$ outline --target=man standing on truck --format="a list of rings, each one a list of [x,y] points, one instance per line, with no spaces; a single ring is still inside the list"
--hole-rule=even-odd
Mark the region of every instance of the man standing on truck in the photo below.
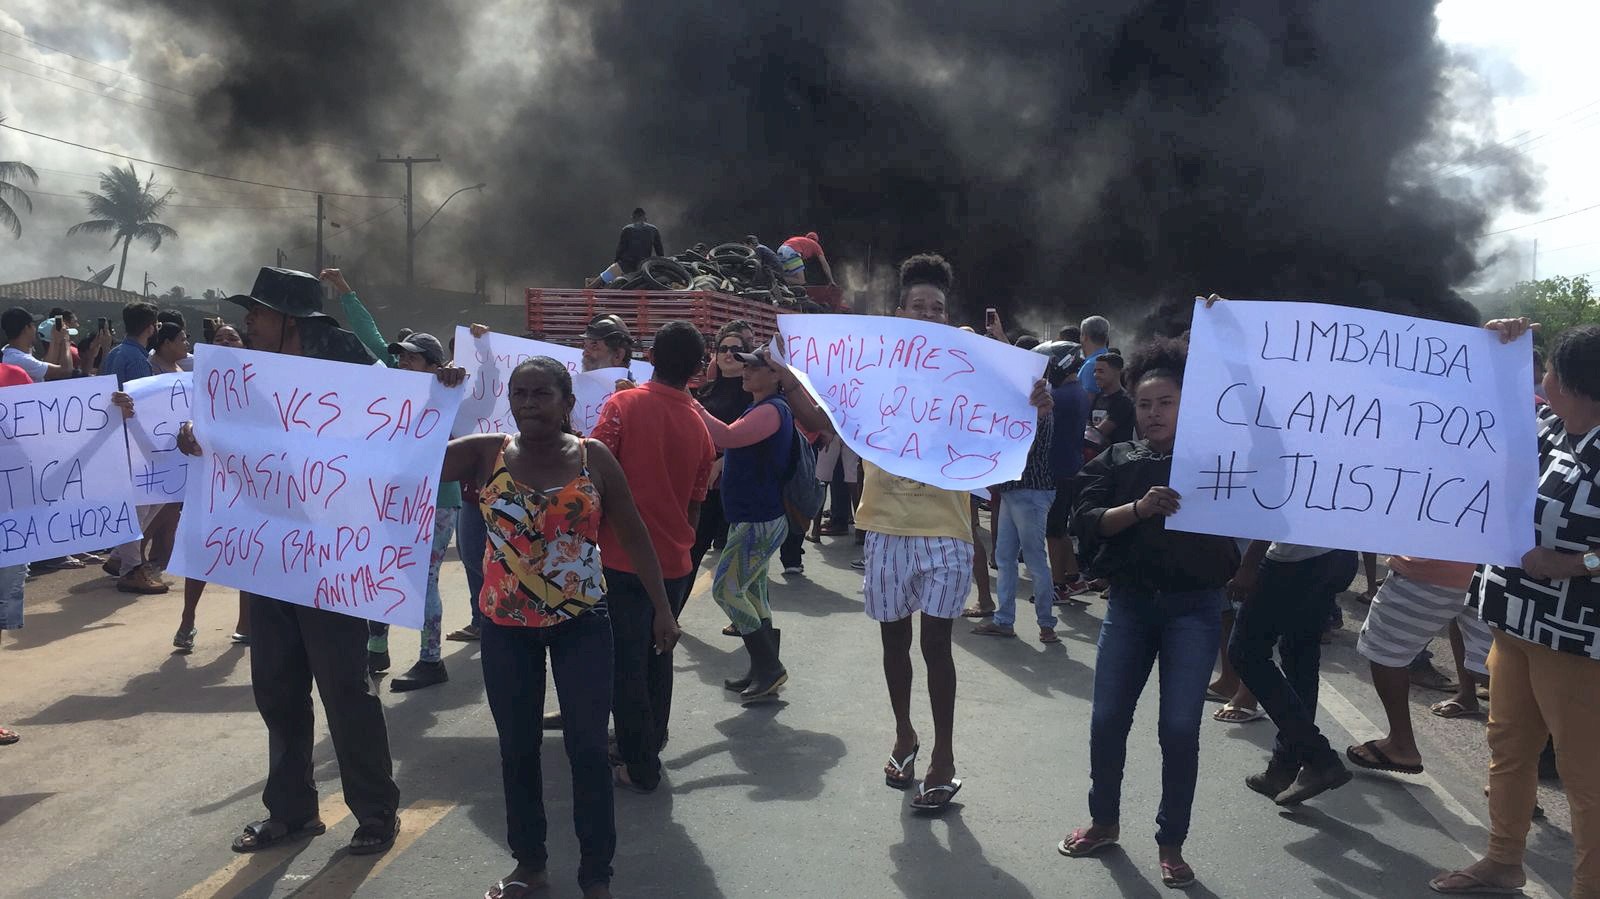
[[[661,238],[657,228],[646,221],[646,211],[642,208],[634,208],[632,216],[632,222],[622,229],[614,261],[619,265],[623,272],[628,273],[636,271],[644,260],[653,256],[665,256]]]
[[[827,258],[820,245],[820,241],[816,232],[809,232],[805,235],[793,237],[785,241],[777,253],[783,264],[785,280],[790,284],[819,285],[831,285],[835,283]]]

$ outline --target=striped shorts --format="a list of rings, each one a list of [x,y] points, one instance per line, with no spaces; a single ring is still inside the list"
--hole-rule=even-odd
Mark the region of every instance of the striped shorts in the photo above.
[[[949,537],[919,537],[888,535],[867,531],[865,543],[865,610],[869,617],[880,622],[900,621],[919,611],[935,618],[954,619],[961,615],[972,582],[974,549],[971,542]]]
[[[1466,667],[1474,673],[1487,675],[1486,658],[1492,639],[1489,629],[1465,603],[1465,590],[1420,583],[1390,572],[1373,601],[1360,633],[1357,651],[1371,662],[1388,667],[1401,668],[1408,666],[1433,638],[1444,633],[1452,620],[1457,622],[1464,638]]]

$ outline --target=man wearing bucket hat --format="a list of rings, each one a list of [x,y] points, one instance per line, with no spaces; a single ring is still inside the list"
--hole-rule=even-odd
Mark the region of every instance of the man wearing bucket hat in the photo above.
[[[382,706],[365,666],[366,622],[358,618],[251,594],[251,686],[269,735],[269,768],[263,799],[269,816],[246,826],[231,846],[236,852],[253,852],[286,842],[319,835],[327,829],[320,819],[313,775],[314,731],[310,690],[314,679],[327,714],[346,801],[358,823],[348,851],[356,855],[380,853],[391,848],[399,830],[399,792],[392,775],[392,763]],[[356,336],[322,311],[321,283],[311,274],[278,268],[262,268],[250,293],[227,298],[244,309],[248,344],[255,350],[373,366],[376,361]],[[179,448],[188,455],[202,455],[190,422],[179,427]],[[462,380],[459,368],[439,379],[452,386]]]

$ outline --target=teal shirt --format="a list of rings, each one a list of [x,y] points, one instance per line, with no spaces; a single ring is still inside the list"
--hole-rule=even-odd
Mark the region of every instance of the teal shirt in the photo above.
[[[389,342],[382,334],[372,316],[359,300],[354,291],[343,294],[340,300],[347,327],[375,357],[385,365],[392,368],[397,367],[397,360],[388,350]],[[459,482],[441,482],[437,491],[436,508],[459,508],[463,502]]]

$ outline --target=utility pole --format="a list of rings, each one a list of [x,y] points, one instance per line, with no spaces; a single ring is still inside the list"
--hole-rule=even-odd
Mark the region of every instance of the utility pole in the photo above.
[[[319,276],[324,267],[324,242],[323,233],[324,211],[324,196],[320,193],[316,195],[317,204],[316,224],[316,250],[315,257],[316,261],[315,270]]]
[[[1537,275],[1538,247],[1538,238],[1535,238],[1533,242],[1532,265],[1532,280],[1537,281],[1538,279]]]
[[[406,285],[408,289],[415,287],[414,269],[415,243],[413,181],[413,166],[417,164],[442,162],[439,157],[416,157],[408,156],[402,157],[398,156],[392,157],[378,157],[376,162],[390,164],[403,164],[406,169],[406,187],[404,197],[406,212],[407,250],[407,272]]]
[[[286,255],[282,249],[279,247],[276,251],[276,267],[281,268],[285,267]]]

